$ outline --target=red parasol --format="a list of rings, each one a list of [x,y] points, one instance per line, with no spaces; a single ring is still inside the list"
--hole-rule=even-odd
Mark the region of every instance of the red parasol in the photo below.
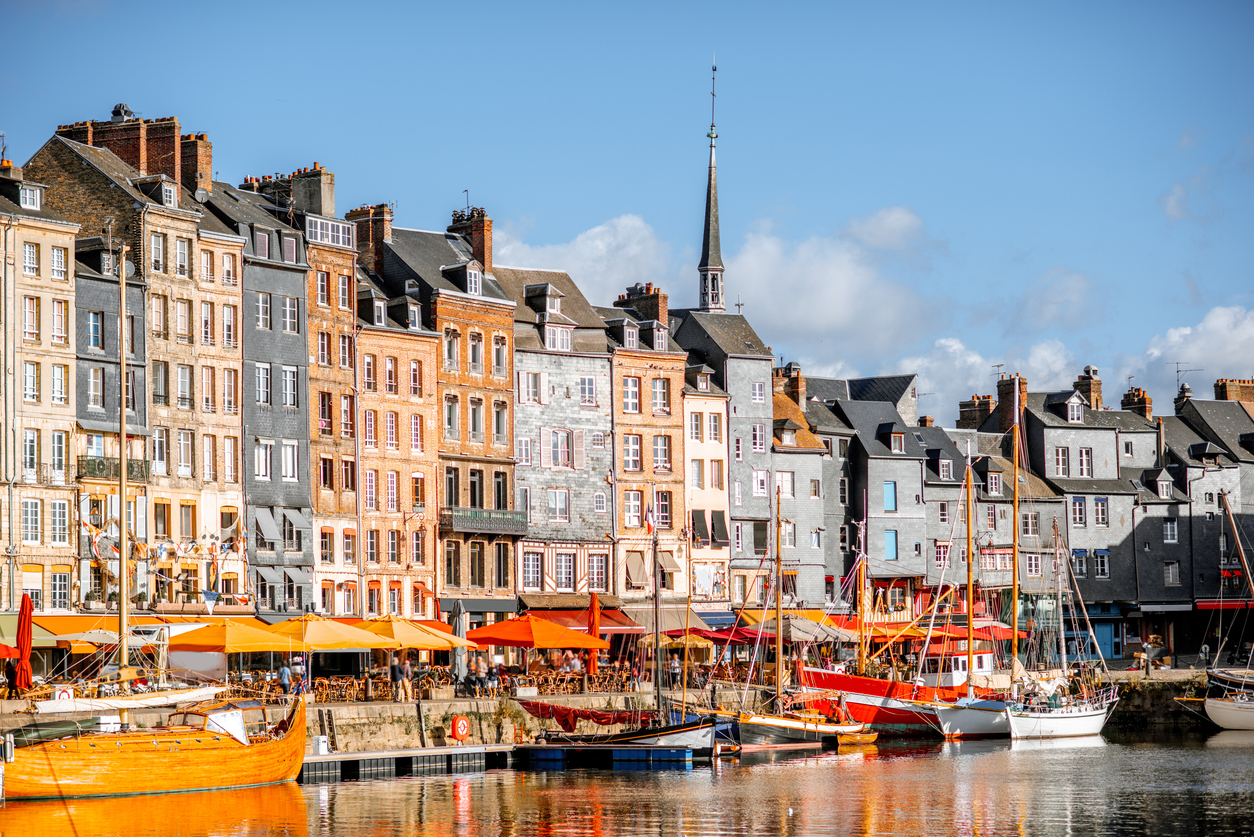
[[[0,644],[0,659],[17,659],[20,655],[17,649],[11,646]]]
[[[30,662],[30,657],[33,644],[33,603],[29,595],[24,593],[19,613],[17,644],[19,658],[16,668],[17,677],[16,684],[19,690],[29,690],[32,685],[32,670]]]
[[[595,638],[600,638],[600,619],[601,613],[598,594],[593,591],[590,595],[590,604],[588,614],[588,635]],[[587,672],[590,676],[598,673],[598,655],[594,650],[589,656]]]

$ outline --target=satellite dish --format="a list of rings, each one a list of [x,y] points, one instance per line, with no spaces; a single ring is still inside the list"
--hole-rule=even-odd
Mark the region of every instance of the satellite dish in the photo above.
[[[133,262],[129,260],[125,260],[124,265],[125,275],[128,280],[133,277],[135,273],[135,267]]]

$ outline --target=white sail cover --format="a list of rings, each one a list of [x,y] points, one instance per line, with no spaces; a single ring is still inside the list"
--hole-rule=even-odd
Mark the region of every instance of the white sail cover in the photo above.
[[[209,686],[188,689],[166,690],[161,692],[104,698],[82,698],[36,701],[34,707],[37,714],[51,714],[77,712],[89,712],[156,707],[207,700],[224,691],[224,687]]]

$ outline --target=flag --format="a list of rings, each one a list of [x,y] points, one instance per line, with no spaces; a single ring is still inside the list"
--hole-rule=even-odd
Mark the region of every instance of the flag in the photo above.
[[[655,532],[655,525],[654,514],[652,505],[649,505],[646,510],[645,521],[647,531],[650,536]]]

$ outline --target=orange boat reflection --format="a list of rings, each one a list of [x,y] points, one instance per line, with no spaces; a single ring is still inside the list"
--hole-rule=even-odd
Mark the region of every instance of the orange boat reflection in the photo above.
[[[298,784],[290,783],[232,790],[146,796],[41,800],[8,804],[0,813],[0,827],[5,833],[38,835],[49,837],[93,835],[97,837],[148,837],[154,835],[259,834],[308,835],[308,820],[305,801]]]

